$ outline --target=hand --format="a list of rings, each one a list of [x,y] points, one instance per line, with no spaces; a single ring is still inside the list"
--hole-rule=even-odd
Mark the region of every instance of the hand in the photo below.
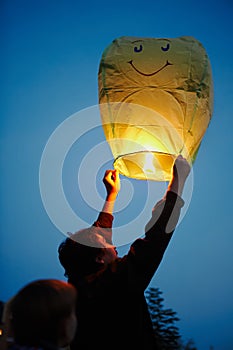
[[[106,188],[107,194],[107,196],[117,196],[118,193],[120,189],[120,184],[119,171],[117,170],[106,170],[103,180],[103,182]]]
[[[168,187],[168,190],[172,191],[176,193],[181,196],[185,183],[186,180],[190,172],[191,168],[190,164],[188,162],[183,156],[179,155],[176,159],[173,166],[172,174],[172,178]]]
[[[177,178],[178,176],[179,181],[185,181],[189,174],[191,169],[191,167],[187,160],[181,155],[179,155],[176,159],[173,166],[173,177]]]

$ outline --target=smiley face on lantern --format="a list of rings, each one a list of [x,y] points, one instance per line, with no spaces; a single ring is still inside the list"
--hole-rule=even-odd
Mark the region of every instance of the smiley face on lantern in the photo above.
[[[144,51],[147,51],[147,45],[144,45],[143,40],[136,40],[131,43],[135,46],[134,47],[135,59],[132,59],[128,62],[136,72],[142,75],[147,77],[151,77],[160,72],[168,66],[172,64],[165,55],[161,55],[161,60],[167,61],[164,63],[162,63],[160,67],[152,67],[156,65],[154,64],[153,63],[153,57],[152,55],[152,59],[148,59],[148,60],[147,64],[151,66],[152,72],[146,71],[148,72],[142,71],[145,67],[144,63],[142,69],[137,68],[136,66],[138,61],[140,61],[139,57],[139,53],[141,58],[145,54]],[[167,43],[163,44],[165,45],[163,46],[161,41],[161,46],[159,45],[162,52],[167,53],[170,49],[170,43],[167,39]],[[158,50],[158,47],[156,48],[157,50],[155,50],[155,47],[153,47],[154,50],[151,50],[153,55],[153,52]],[[150,47],[148,44],[148,48]]]
[[[150,77],[153,76],[161,71],[167,67],[167,66],[172,65],[167,59],[165,64],[151,73],[147,73],[140,70],[136,67],[134,62],[132,59],[128,62],[136,72],[144,76]],[[143,47],[143,43],[141,43],[141,40],[137,40],[131,43],[135,44],[137,45],[136,46],[134,46],[134,52],[138,53],[142,53],[144,51]],[[161,50],[164,52],[167,52],[170,48],[170,43],[168,42],[165,47],[161,46]],[[138,45],[135,43],[138,43],[139,41],[139,44]],[[139,47],[138,46],[139,45]]]

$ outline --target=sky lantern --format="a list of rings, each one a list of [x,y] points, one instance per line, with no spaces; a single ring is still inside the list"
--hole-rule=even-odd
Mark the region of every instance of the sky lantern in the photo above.
[[[172,165],[177,155],[181,154],[193,164],[202,140],[211,119],[213,102],[213,88],[210,61],[202,44],[194,38],[189,36],[169,39],[161,38],[120,37],[114,40],[104,51],[100,62],[98,79],[99,85],[99,102],[102,124],[106,139],[111,149],[114,159],[114,167],[125,176],[143,180],[170,181]]]

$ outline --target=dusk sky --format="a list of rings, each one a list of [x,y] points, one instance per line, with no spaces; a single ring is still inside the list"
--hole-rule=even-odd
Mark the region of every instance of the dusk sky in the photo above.
[[[165,307],[175,310],[180,320],[177,325],[184,341],[193,340],[198,350],[233,350],[233,237],[232,220],[233,124],[232,108],[233,98],[233,71],[232,67],[233,47],[232,33],[233,5],[232,0],[160,1],[98,1],[2,0],[0,6],[1,52],[1,198],[0,300],[5,301],[16,293],[24,284],[39,278],[52,278],[65,279],[63,270],[58,261],[57,249],[67,231],[72,232],[93,222],[101,209],[104,201],[105,191],[102,180],[105,170],[113,166],[113,158],[105,140],[98,111],[98,72],[101,56],[105,48],[116,38],[123,36],[170,38],[193,36],[202,43],[208,54],[212,68],[214,88],[214,108],[211,122],[204,137],[184,194],[186,204],[183,210],[179,224],[157,272],[150,285],[161,289]],[[120,255],[125,253],[133,239],[142,235],[145,225],[151,214],[152,207],[162,196],[166,188],[166,184],[129,179],[121,176],[122,186],[116,205],[115,222],[117,243]]]

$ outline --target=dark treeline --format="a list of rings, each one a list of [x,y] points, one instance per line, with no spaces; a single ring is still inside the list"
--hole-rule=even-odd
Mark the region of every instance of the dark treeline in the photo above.
[[[145,294],[147,301],[149,310],[153,325],[154,333],[156,339],[158,350],[197,350],[194,342],[191,338],[187,343],[184,343],[180,334],[177,324],[179,320],[177,313],[170,308],[165,309],[163,303],[165,299],[161,296],[162,292],[157,288],[150,287],[146,290]]]

